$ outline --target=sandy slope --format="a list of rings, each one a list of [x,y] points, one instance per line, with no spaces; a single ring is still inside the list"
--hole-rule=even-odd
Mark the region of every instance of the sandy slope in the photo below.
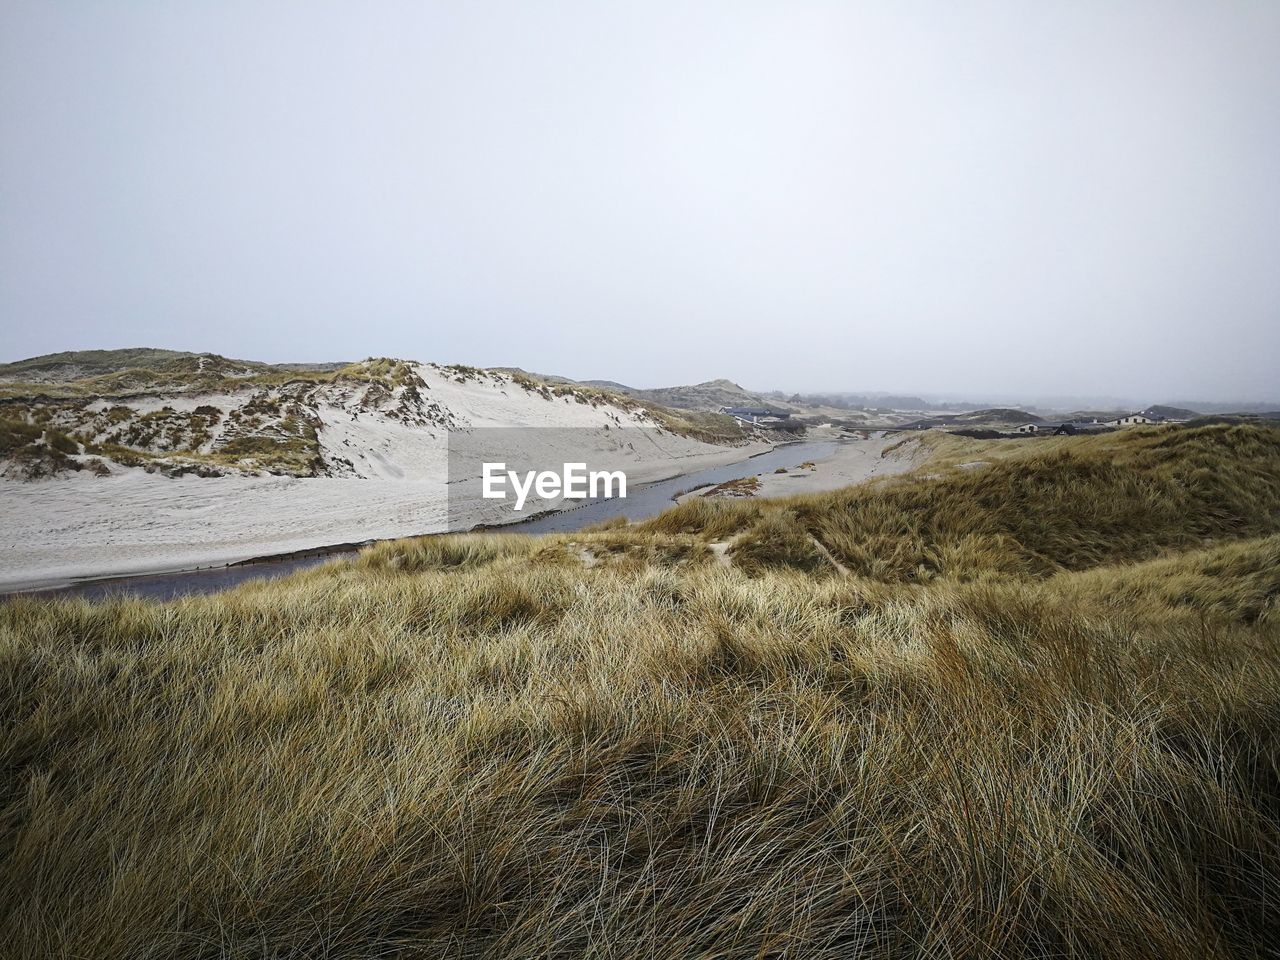
[[[829,491],[879,478],[904,474],[920,463],[923,457],[919,444],[912,439],[903,445],[901,436],[860,440],[842,440],[829,457],[816,461],[811,469],[797,469],[784,473],[765,472],[757,475],[760,484],[754,496],[758,498],[780,497],[798,493]],[[712,491],[708,488],[690,492],[680,500],[706,495]]]
[[[814,464],[814,469],[794,470],[784,474],[767,473],[760,476],[760,486],[756,495],[762,497],[784,496],[795,493],[829,491],[880,477],[894,476],[909,471],[920,461],[919,444],[913,441],[901,445],[901,436],[893,435],[886,438],[842,441],[831,456]]]
[[[593,469],[625,468],[630,483],[641,483],[739,460],[768,448],[762,444],[734,447],[711,445],[660,430],[643,414],[604,404],[581,403],[570,397],[547,398],[501,376],[460,377],[433,365],[422,365],[423,394],[434,410],[432,422],[410,423],[361,406],[357,395],[335,393],[315,409],[323,424],[318,436],[327,458],[341,459],[346,476],[307,478],[243,475],[171,478],[117,465],[110,477],[94,477],[86,471],[33,482],[0,479],[0,590],[61,584],[72,578],[157,572],[223,564],[251,557],[342,543],[445,530],[449,429],[469,462],[498,455],[515,463],[557,463],[589,457]],[[456,499],[451,519],[469,524],[505,520],[501,502]],[[143,398],[129,402],[140,410],[208,402],[226,409],[245,402],[242,395],[190,398]],[[528,512],[560,504],[531,501]]]

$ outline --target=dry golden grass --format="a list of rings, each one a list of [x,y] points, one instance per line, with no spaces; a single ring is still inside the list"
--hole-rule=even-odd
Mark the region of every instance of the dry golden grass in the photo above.
[[[1038,578],[1063,570],[1150,559],[1166,549],[1188,549],[1219,538],[1257,536],[1280,532],[1280,431],[1248,426],[1215,426],[1195,429],[1156,428],[1097,436],[1048,438],[1021,442],[975,442],[953,437],[933,440],[934,455],[921,471],[890,481],[763,503],[691,500],[639,526],[645,530],[735,538],[740,546],[758,538],[757,528],[766,520],[776,538],[778,525],[789,523],[797,536],[812,536],[852,572],[876,579],[925,582],[937,579],[973,579],[992,576]],[[978,470],[951,469],[953,464],[978,459],[991,461]]]
[[[1275,477],[1269,436],[1228,439],[1230,430],[1176,450],[1191,460],[1204,443],[1234,484],[1215,508],[1183,500],[1194,545],[1170,528],[1126,534],[1112,550],[1095,547],[1113,532],[1090,513],[1074,535],[1016,533],[1037,559],[977,576],[942,571],[927,583],[904,582],[892,543],[880,579],[797,563],[720,566],[706,547],[714,529],[684,530],[695,510],[655,524],[550,538],[485,535],[393,543],[288,579],[166,604],[11,601],[0,610],[0,953],[15,958],[78,957],[975,957],[1224,958],[1272,956],[1280,939],[1280,540],[1276,516],[1229,516],[1235,505],[1262,502]],[[788,539],[803,524],[766,504],[714,504]],[[941,500],[968,476],[882,485],[875,496],[896,498],[924,483]],[[1133,482],[1166,469],[1135,436]],[[880,528],[877,509],[843,493],[829,501]],[[966,528],[963,536],[1008,536],[1009,516],[990,509],[993,534]],[[1030,507],[1059,497],[1036,479]],[[749,536],[733,552],[741,560],[761,545]],[[1146,497],[1126,480],[1116,498]]]

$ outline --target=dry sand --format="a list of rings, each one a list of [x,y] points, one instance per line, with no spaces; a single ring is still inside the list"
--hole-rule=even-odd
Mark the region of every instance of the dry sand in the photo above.
[[[132,468],[101,479],[84,472],[31,484],[5,480],[0,498],[0,591],[60,585],[79,578],[132,575],[218,566],[249,558],[344,543],[393,538],[444,531],[447,515],[443,461],[435,478],[387,480],[271,477],[168,478]],[[716,448],[671,459],[624,463],[629,483],[640,484],[743,459],[760,450],[756,447]],[[499,503],[474,501],[464,516],[471,523],[501,521]],[[564,505],[531,500],[527,512]]]
[[[815,462],[812,469],[794,469],[784,473],[767,472],[758,474],[759,486],[754,494],[755,498],[781,497],[797,493],[829,491],[879,478],[899,475],[910,471],[923,459],[919,444],[913,437],[903,444],[901,435],[864,440],[842,440],[830,456]],[[687,493],[681,500],[706,495],[710,488]],[[806,439],[820,439],[819,435]]]

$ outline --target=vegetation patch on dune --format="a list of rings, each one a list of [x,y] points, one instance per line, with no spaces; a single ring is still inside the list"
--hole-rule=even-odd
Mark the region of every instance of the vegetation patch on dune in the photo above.
[[[379,357],[351,364],[277,366],[169,351],[125,351],[79,351],[0,367],[5,374],[48,378],[33,382],[10,381],[2,387],[8,424],[42,427],[74,437],[84,450],[126,466],[139,466],[173,475],[194,472],[212,476],[231,471],[262,472],[307,477],[321,475],[327,465],[316,433],[321,424],[315,409],[331,397],[320,390],[329,386],[337,403],[350,395],[355,409],[376,412],[392,419],[426,425],[440,419],[420,391],[426,386],[411,362]],[[28,467],[23,475],[31,477],[77,468],[75,461],[44,457],[39,470]],[[180,398],[193,395],[220,401],[227,409],[203,402],[193,409],[174,407]],[[108,371],[110,363],[128,363],[132,358],[145,365]],[[0,459],[13,459],[16,454],[0,452]],[[16,455],[33,461],[30,451]]]
[[[16,419],[0,419],[0,466],[7,460],[11,467],[5,473],[27,479],[34,479],[64,470],[83,470],[87,465],[73,457],[80,452],[80,445],[64,432],[46,423],[31,423]]]

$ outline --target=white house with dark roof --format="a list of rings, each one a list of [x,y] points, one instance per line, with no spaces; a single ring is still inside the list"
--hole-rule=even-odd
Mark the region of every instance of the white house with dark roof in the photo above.
[[[1108,421],[1108,425],[1117,427],[1139,425],[1154,425],[1164,422],[1164,418],[1140,413],[1135,413],[1120,417],[1114,420]]]

